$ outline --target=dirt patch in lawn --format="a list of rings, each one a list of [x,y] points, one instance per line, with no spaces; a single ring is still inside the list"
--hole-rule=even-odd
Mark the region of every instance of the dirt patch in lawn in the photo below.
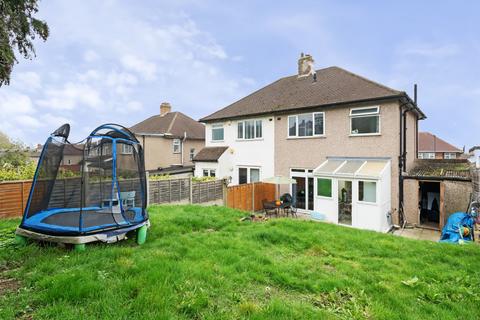
[[[18,280],[11,278],[0,278],[0,297],[4,295],[9,292],[13,292],[19,290],[17,289],[21,288],[21,284]]]

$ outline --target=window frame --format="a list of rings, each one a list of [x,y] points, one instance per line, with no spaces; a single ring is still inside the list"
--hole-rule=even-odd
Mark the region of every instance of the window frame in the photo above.
[[[261,180],[262,171],[261,167],[253,166],[238,166],[237,174],[238,180],[238,185],[252,183],[251,178],[251,169],[258,170],[258,181],[254,181],[256,182],[260,182]],[[240,183],[240,169],[246,169],[247,173],[247,178],[246,183]]]
[[[180,154],[181,152],[181,140],[176,138],[172,140],[172,146],[174,155],[175,154]],[[176,152],[176,147],[178,147],[178,149]]]
[[[357,187],[357,198],[359,203],[363,204],[378,205],[378,181],[368,180],[358,180]],[[375,200],[374,202],[362,200],[360,200],[360,182],[366,183],[365,182],[376,184],[375,185]]]
[[[428,159],[426,160],[431,159],[429,160],[434,159],[435,159],[435,153],[433,152],[418,152],[418,159]],[[426,155],[434,155],[432,156],[424,156]],[[420,156],[421,155],[423,156]]]
[[[225,138],[224,124],[223,123],[221,124],[212,124],[211,127],[211,141],[214,142],[223,142]],[[214,133],[213,135],[214,130],[218,130],[221,129],[222,131],[222,139],[214,139]]]
[[[190,148],[189,155],[190,162],[191,160],[192,162],[195,155],[195,148]]]
[[[457,159],[457,153],[453,152],[444,152],[444,159],[452,160]],[[447,156],[448,154],[448,158]],[[452,156],[453,154],[453,158]]]
[[[202,171],[202,177],[216,177],[216,169],[208,168],[203,168]],[[212,174],[213,171],[213,176]],[[207,175],[204,174],[206,173]]]
[[[287,116],[287,138],[292,139],[304,139],[319,137],[323,137],[325,136],[326,128],[326,120],[325,113],[326,112],[323,111],[319,112],[311,112],[292,115]],[[298,118],[299,116],[303,116],[306,115],[311,115],[312,123],[312,135],[308,135],[302,136],[299,135],[299,123]],[[315,130],[315,116],[320,114],[322,115],[323,123],[322,133],[316,133]],[[295,135],[290,135],[290,120],[291,118],[295,118]]]
[[[362,107],[350,108],[349,117],[350,127],[350,131],[349,136],[372,136],[381,135],[381,121],[380,106],[368,106],[366,107]],[[378,132],[370,133],[353,133],[352,130],[352,120],[356,118],[362,118],[371,117],[375,115],[378,119]],[[363,110],[374,109],[372,108],[376,108],[376,112],[367,112],[359,114],[353,114],[353,111],[359,110]]]
[[[133,145],[124,143],[122,143],[122,147],[121,154],[127,155],[132,154],[133,154]],[[129,147],[130,151],[126,151],[126,147]]]
[[[241,141],[262,140],[263,138],[263,125],[264,121],[261,119],[247,119],[243,120],[237,121],[237,127],[236,140]],[[253,122],[253,138],[246,138],[246,123],[249,122]],[[258,137],[257,123],[260,122],[260,130],[259,130],[261,135],[259,136]],[[242,130],[241,131],[242,135],[240,138],[239,133],[240,133],[239,128],[240,124],[242,126]]]

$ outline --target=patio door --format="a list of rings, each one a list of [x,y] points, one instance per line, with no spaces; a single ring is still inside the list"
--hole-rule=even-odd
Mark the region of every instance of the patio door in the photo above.
[[[292,195],[296,200],[296,204],[297,208],[302,210],[309,211],[313,211],[314,205],[314,185],[313,170],[303,169],[291,169],[291,178],[295,180],[297,184],[291,185],[290,190]]]

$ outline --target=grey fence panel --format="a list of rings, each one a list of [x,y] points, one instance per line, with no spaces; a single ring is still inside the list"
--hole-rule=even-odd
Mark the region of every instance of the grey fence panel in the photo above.
[[[190,178],[183,178],[179,179],[159,180],[149,181],[149,190],[150,204],[157,204],[177,202],[182,202],[203,203],[223,199],[223,189],[224,181],[220,180],[208,182],[191,182]],[[192,198],[190,200],[190,193]]]

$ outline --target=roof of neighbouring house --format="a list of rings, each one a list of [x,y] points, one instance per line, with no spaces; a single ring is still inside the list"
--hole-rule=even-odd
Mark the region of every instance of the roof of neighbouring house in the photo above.
[[[312,76],[302,77],[295,75],[282,78],[212,114],[200,119],[200,121],[207,122],[224,119],[280,112],[286,112],[294,110],[323,106],[327,106],[373,100],[408,97],[405,92],[392,89],[338,67],[334,66],[316,71],[316,82]],[[421,118],[426,118],[421,110],[414,106]]]
[[[436,136],[429,132],[419,132],[418,137],[418,152],[447,152],[462,153],[463,151],[442,139]]]
[[[421,160],[416,160],[411,170],[410,169],[406,177],[423,178],[427,179],[429,178],[461,180],[471,181],[470,164],[466,159],[456,160],[433,159],[429,160],[423,159]]]
[[[203,124],[195,120],[180,112],[169,112],[163,115],[155,115],[143,121],[136,124],[129,129],[137,135],[147,134],[158,134],[167,136],[165,137],[179,138],[183,138],[185,131],[188,139],[192,139],[205,140],[205,128]]]
[[[202,162],[216,162],[221,156],[228,148],[229,147],[206,147],[202,149],[194,156],[193,161]]]
[[[480,150],[480,146],[473,146],[473,147],[469,149],[469,153],[471,153],[475,151],[476,150]]]

